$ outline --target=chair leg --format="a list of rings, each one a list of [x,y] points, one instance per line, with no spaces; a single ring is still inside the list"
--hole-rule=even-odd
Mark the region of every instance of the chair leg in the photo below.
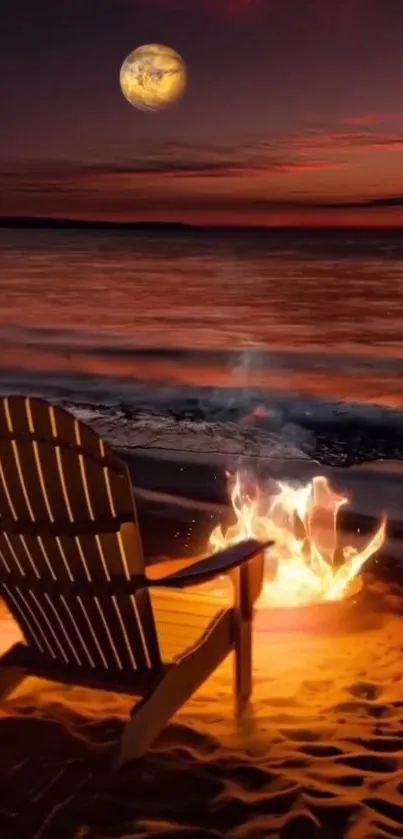
[[[236,708],[238,714],[242,713],[248,704],[252,693],[252,631],[253,627],[252,620],[244,620],[240,617],[237,623],[235,645],[235,686]]]
[[[234,614],[232,609],[220,614],[210,627],[197,645],[190,650],[167,670],[152,693],[135,707],[132,718],[125,726],[113,768],[116,772],[125,764],[142,756],[172,717],[214,671],[230,652],[233,645],[233,628]]]
[[[26,670],[20,667],[6,666],[2,667],[0,658],[0,702],[7,698],[13,691],[24,679],[28,675]]]
[[[30,671],[29,663],[26,658],[27,647],[19,641],[0,656],[0,701],[7,698],[20,683],[29,675]]]
[[[253,685],[252,650],[253,644],[253,612],[254,604],[261,591],[263,576],[263,555],[259,555],[237,569],[235,580],[236,622],[235,653],[235,671],[234,675],[237,712],[242,713],[248,704],[252,693]]]

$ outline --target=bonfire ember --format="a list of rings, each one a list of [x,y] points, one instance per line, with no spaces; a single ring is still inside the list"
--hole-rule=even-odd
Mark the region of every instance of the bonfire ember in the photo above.
[[[262,607],[294,607],[322,601],[333,601],[341,599],[347,595],[354,581],[370,558],[381,548],[385,538],[386,521],[383,521],[376,533],[361,550],[351,545],[340,548],[337,530],[337,518],[340,508],[348,503],[348,499],[335,493],[324,476],[318,476],[304,486],[294,487],[284,483],[277,484],[278,492],[268,494],[239,472],[234,476],[228,475],[231,500],[236,519],[226,530],[220,525],[214,528],[209,537],[209,549],[217,551],[244,538],[272,539],[276,544],[265,552],[265,576],[261,598],[258,605]]]

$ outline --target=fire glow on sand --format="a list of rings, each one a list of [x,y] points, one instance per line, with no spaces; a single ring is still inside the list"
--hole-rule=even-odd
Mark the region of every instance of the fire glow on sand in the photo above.
[[[361,550],[350,545],[340,548],[337,529],[337,518],[340,508],[348,503],[348,499],[335,493],[324,476],[317,476],[305,485],[296,487],[283,483],[277,483],[278,492],[268,494],[246,475],[238,471],[235,475],[227,474],[235,522],[226,528],[219,525],[212,530],[208,540],[208,550],[217,551],[242,539],[251,537],[261,540],[274,540],[275,544],[266,550],[263,589],[257,605],[259,609],[299,607],[342,600],[356,593],[361,587],[360,573],[368,561],[381,547],[385,541],[386,519],[382,522],[376,533]],[[222,593],[215,586],[214,593]]]

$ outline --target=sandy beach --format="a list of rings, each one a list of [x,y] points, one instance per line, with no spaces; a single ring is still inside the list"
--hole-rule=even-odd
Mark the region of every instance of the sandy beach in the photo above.
[[[370,569],[366,590],[353,609],[323,624],[290,629],[266,611],[259,611],[255,621],[253,702],[245,718],[237,720],[233,713],[231,659],[227,660],[172,721],[146,756],[113,779],[109,773],[111,752],[133,703],[132,698],[28,679],[2,704],[0,720],[1,741],[0,836],[23,839],[102,839],[106,837],[235,837],[241,839],[386,839],[403,836],[403,700],[402,687],[403,589],[399,583],[399,540],[397,534],[385,544],[385,557]],[[158,465],[142,462],[129,458],[131,473],[136,472],[140,513],[149,561],[159,553],[184,555],[204,538],[214,519],[221,520],[225,509],[209,492],[209,483],[204,482],[204,501],[191,488],[202,487],[196,461],[188,462],[178,483],[175,459],[159,461],[159,493],[147,488]],[[381,486],[383,506],[397,528],[403,475],[398,463],[339,470],[339,480],[350,487],[356,515],[364,516],[370,531],[380,512]],[[3,651],[18,639],[18,628],[3,610],[0,635]],[[173,528],[183,534],[172,549]],[[205,479],[211,464],[199,461]],[[187,537],[192,520],[195,527],[193,542]],[[174,594],[178,601],[178,623],[181,593]],[[154,604],[158,625],[158,597]]]
[[[363,612],[357,624],[343,626],[330,633],[277,633],[267,628],[266,615],[259,615],[255,640],[255,691],[250,713],[241,723],[233,717],[231,690],[231,661],[227,661],[172,721],[145,758],[113,780],[107,775],[111,748],[131,707],[131,699],[28,679],[2,707],[0,723],[2,743],[1,760],[2,782],[0,799],[2,835],[13,837],[123,837],[212,836],[305,838],[309,837],[367,839],[402,836],[403,740],[402,658],[403,598],[383,591],[377,593],[386,613]],[[12,638],[16,630],[10,619],[2,617],[2,641]]]

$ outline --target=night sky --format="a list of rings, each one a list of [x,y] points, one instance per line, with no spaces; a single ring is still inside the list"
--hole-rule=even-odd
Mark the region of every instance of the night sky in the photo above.
[[[0,31],[0,99],[2,106],[0,141],[1,214],[121,220],[174,220],[207,224],[403,225],[403,0],[2,0]],[[156,113],[137,111],[126,102],[119,87],[119,69],[126,55],[141,43],[162,42],[177,50],[187,63],[189,82],[184,98],[171,109]]]

